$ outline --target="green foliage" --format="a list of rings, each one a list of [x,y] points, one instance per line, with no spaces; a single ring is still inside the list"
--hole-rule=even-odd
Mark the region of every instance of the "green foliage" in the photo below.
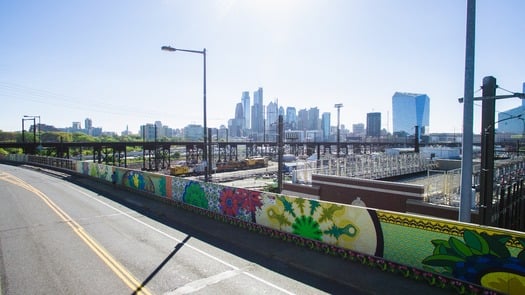
[[[98,141],[95,137],[88,135],[84,133],[79,132],[75,132],[72,136],[72,141],[75,142],[96,142]]]
[[[73,136],[71,133],[65,132],[45,132],[41,134],[41,142],[62,142],[60,141],[67,142],[72,142],[73,140]]]
[[[82,132],[74,132],[52,131],[45,131],[37,135],[36,141],[39,140],[38,136],[40,136],[40,142],[60,142],[61,140],[64,142],[142,142],[143,140],[140,135],[124,135],[120,136],[116,135],[109,135],[105,134],[97,137],[92,136]],[[0,130],[0,142],[22,142],[22,132],[18,131],[14,132],[5,132]],[[158,139],[159,142],[178,141],[183,141],[183,138],[177,137],[173,138],[163,137]],[[26,131],[24,135],[26,142],[32,142],[34,139],[34,133]]]
[[[277,183],[268,183],[270,184],[266,184],[262,190],[267,192],[278,193],[279,193],[278,188],[278,187]]]
[[[0,131],[0,142],[14,142],[21,141],[21,133],[19,132],[6,132]]]

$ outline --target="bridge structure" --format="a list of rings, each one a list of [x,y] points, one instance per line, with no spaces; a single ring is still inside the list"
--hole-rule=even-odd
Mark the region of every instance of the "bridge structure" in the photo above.
[[[167,168],[171,165],[173,151],[181,151],[187,163],[196,163],[203,160],[204,143],[200,141],[137,141],[115,142],[61,142],[0,142],[0,148],[17,148],[22,149],[24,154],[34,154],[50,156],[59,158],[87,160],[91,157],[92,161],[120,167],[128,167],[128,159],[131,157],[142,156],[142,169],[156,171]],[[293,142],[284,142],[284,153],[296,156],[310,156],[315,153],[319,155],[328,154],[334,154],[337,150],[342,157],[351,154],[369,154],[383,151],[388,148],[414,148],[415,143],[404,141],[366,141],[330,142]],[[277,157],[278,151],[278,142],[272,141],[218,141],[209,143],[210,162],[224,162],[252,157],[262,156]],[[457,143],[437,143],[441,146],[457,146]],[[135,151],[132,155],[129,151]],[[85,156],[86,151],[89,156]]]
[[[62,158],[89,159],[84,156],[84,152],[88,151],[94,162],[110,164],[121,167],[127,167],[127,159],[131,156],[128,151],[137,150],[142,151],[143,165],[144,170],[159,170],[170,166],[172,158],[172,150],[182,149],[187,163],[195,163],[203,160],[204,143],[200,141],[136,141],[114,142],[61,142],[0,142],[0,148],[21,148],[25,154],[38,154]],[[211,161],[223,162],[258,156],[277,156],[278,143],[271,141],[234,141],[228,142],[218,141],[209,143],[209,148],[212,152]],[[342,156],[350,154],[365,154],[382,151],[390,147],[411,147],[415,146],[406,142],[358,142],[339,142],[339,150]],[[319,154],[334,153],[338,150],[336,142],[285,142],[284,153],[299,156],[310,156],[315,153]]]

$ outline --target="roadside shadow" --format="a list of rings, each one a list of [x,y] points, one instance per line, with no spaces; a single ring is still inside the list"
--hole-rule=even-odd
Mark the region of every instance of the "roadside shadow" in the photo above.
[[[168,263],[175,254],[188,242],[191,237],[187,236],[184,240],[177,244],[174,249],[152,272],[140,285],[132,294],[137,294],[147,285],[164,266],[164,265]]]

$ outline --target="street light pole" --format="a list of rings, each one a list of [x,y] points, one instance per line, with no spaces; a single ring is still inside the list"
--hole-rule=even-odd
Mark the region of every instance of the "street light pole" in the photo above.
[[[464,92],[464,96],[465,102],[463,108],[463,127],[461,171],[461,180],[459,217],[459,221],[466,222],[471,222],[471,217],[472,183],[472,157],[473,151],[472,147],[473,143],[473,107],[474,85],[475,47],[475,27],[476,5],[476,0],[467,0],[466,40],[465,59]]]
[[[40,116],[26,115],[24,115],[24,118],[29,118],[29,120],[33,120],[34,135],[35,139],[34,137],[35,144],[36,142],[36,129],[34,128],[38,128],[38,141],[40,145],[41,143],[41,121]],[[36,127],[36,124],[35,119],[38,118],[38,127]]]
[[[211,163],[209,162],[208,151],[208,137],[207,122],[206,89],[206,47],[202,51],[196,50],[192,50],[176,48],[169,46],[162,46],[161,50],[172,52],[179,51],[192,53],[203,54],[203,118],[203,123],[204,127],[203,134],[203,158],[206,162],[205,171],[205,182],[209,182],[209,175]]]
[[[39,116],[30,116],[24,115],[24,117],[22,119],[22,141],[25,145],[25,127],[24,125],[25,121],[33,121],[33,142],[35,149],[36,147],[36,118]],[[24,149],[24,153],[26,153],[28,152],[27,148],[25,151]]]
[[[26,119],[22,118],[22,143],[25,144],[25,129],[24,124],[25,120]]]

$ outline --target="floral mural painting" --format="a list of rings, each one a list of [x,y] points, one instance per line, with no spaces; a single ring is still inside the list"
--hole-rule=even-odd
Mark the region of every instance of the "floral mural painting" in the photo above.
[[[108,165],[101,164],[95,163],[89,163],[89,168],[88,175],[94,177],[106,180],[107,181],[111,181],[111,176],[113,171],[113,167]]]
[[[122,178],[122,183],[127,186],[131,188],[143,191],[155,193],[155,187],[152,180],[151,180],[149,176],[139,171],[130,170],[125,173],[124,174]]]
[[[431,241],[434,247],[433,254],[425,258],[422,263],[428,266],[433,267],[432,271],[441,273],[462,280],[474,283],[492,289],[509,294],[525,294],[525,253],[525,238],[516,238],[521,246],[521,251],[513,256],[512,251],[507,246],[512,237],[510,235],[490,234],[483,232],[479,233],[475,231],[466,229],[463,233],[463,241],[455,237],[450,237],[448,240],[438,239]]]
[[[222,213],[229,216],[238,218],[242,219],[246,221],[255,222],[255,213],[257,209],[261,208],[262,204],[261,197],[261,192],[244,189],[241,188],[225,187],[220,194],[219,199],[219,205]]]
[[[281,195],[276,196],[266,195],[262,203],[261,209],[257,211],[257,223],[282,231],[288,232],[309,239],[323,242],[367,254],[381,256],[383,249],[382,237],[378,222],[366,208],[352,207],[334,203],[320,202],[316,200],[283,196]]]
[[[184,203],[205,209],[208,209],[208,201],[205,194],[204,190],[198,182],[191,181],[187,183],[183,196],[183,199]]]

